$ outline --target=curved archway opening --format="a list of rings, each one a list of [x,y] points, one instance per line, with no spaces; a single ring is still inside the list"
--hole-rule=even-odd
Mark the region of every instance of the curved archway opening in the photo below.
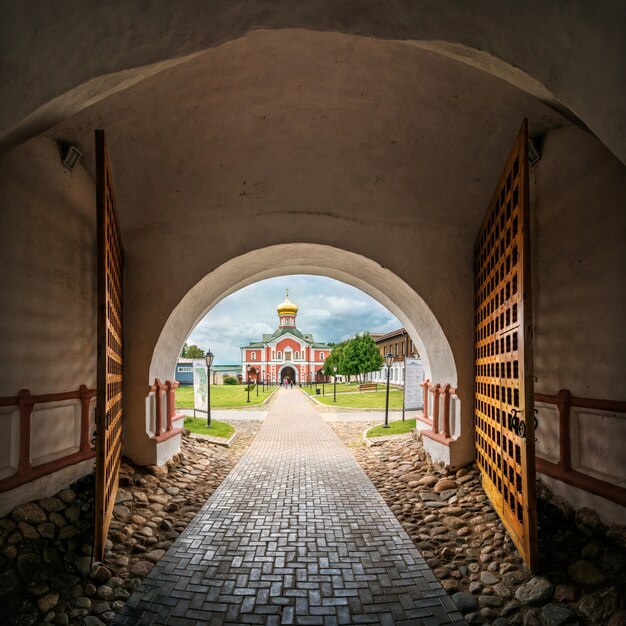
[[[280,383],[283,384],[287,381],[287,384],[292,383],[298,383],[296,369],[293,367],[288,365],[284,365],[280,368],[279,373]]]
[[[472,459],[472,448],[468,417],[461,414],[461,403],[469,404],[471,367],[463,366],[464,376],[459,378],[457,359],[471,362],[471,354],[455,354],[440,324],[427,303],[413,288],[398,276],[374,261],[356,253],[320,244],[298,243],[275,245],[256,250],[231,259],[203,278],[184,296],[169,316],[154,347],[147,376],[149,381],[172,379],[180,349],[191,332],[209,310],[226,297],[246,286],[268,278],[296,274],[305,274],[325,276],[353,286],[372,297],[397,318],[405,328],[422,360],[425,378],[437,383],[461,389],[454,400],[455,444],[465,463]],[[134,437],[128,437],[128,455],[134,457],[134,446],[140,446],[137,421],[134,425]],[[296,372],[288,372],[284,367],[279,374],[279,380],[288,379],[298,383]],[[149,412],[145,421],[149,435],[151,419],[149,413],[151,403],[143,401]],[[450,462],[453,446],[448,442],[447,460],[444,455],[438,458]],[[289,272],[276,260],[289,258]]]
[[[172,378],[180,348],[200,320],[222,299],[244,287],[267,278],[296,274],[309,274],[326,276],[354,286],[369,295],[393,313],[405,327],[423,359],[426,377],[432,380],[441,380],[454,386],[458,384],[457,369],[450,345],[438,321],[423,298],[400,278],[374,261],[354,253],[324,245],[300,243],[271,246],[236,257],[207,275],[189,291],[170,315],[162,330],[154,350],[148,376],[148,380]],[[280,258],[290,258],[289,271],[275,261]]]

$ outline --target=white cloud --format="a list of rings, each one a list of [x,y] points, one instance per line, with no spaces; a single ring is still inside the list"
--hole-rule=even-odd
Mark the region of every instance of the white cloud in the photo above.
[[[289,299],[300,307],[296,324],[301,332],[314,334],[315,340],[337,342],[364,331],[377,332],[387,332],[400,327],[401,323],[383,306],[366,294],[349,285],[326,277],[303,275],[296,275],[268,279],[239,290],[216,305],[201,321],[191,333],[188,342],[197,344],[206,351],[210,347],[215,355],[215,364],[240,363],[240,347],[251,341],[261,340],[261,334],[274,332],[278,325],[276,306],[285,298],[285,288],[289,288]]]

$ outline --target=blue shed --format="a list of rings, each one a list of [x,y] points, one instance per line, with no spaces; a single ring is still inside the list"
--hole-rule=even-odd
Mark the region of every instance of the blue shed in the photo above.
[[[193,385],[193,359],[187,358],[179,358],[176,365],[175,378],[181,385]]]

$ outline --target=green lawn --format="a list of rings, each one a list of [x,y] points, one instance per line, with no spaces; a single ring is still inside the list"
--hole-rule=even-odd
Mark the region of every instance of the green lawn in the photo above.
[[[389,422],[389,428],[385,428],[382,426],[376,426],[367,432],[367,437],[375,437],[406,433],[414,429],[416,425],[416,419],[411,419],[403,421],[402,420]]]
[[[337,383],[337,393],[352,392],[358,392],[358,384],[354,383],[346,384],[348,383]],[[316,395],[316,388],[320,388],[320,394],[323,387],[321,383],[317,383],[311,386],[312,387],[304,386],[301,388],[304,392],[310,395]],[[328,383],[324,383],[324,390],[326,396],[333,395],[333,383],[332,382]]]
[[[276,388],[266,388],[264,392],[262,386],[258,389],[258,397],[256,387],[251,386],[250,393],[250,404],[247,404],[247,393],[245,385],[211,385],[210,396],[211,394],[211,407],[216,408],[241,407],[246,406],[257,405],[263,402],[272,392]],[[176,390],[176,408],[194,409],[193,386],[189,385],[184,386],[179,386]]]
[[[319,383],[310,387],[306,386],[301,387],[304,392],[310,395],[316,395],[316,388],[320,388],[320,395],[323,389],[326,396],[333,396],[333,382],[323,384]],[[359,392],[359,383],[337,383],[337,393],[371,393],[369,392]],[[385,383],[377,383],[379,391],[385,390]],[[392,385],[390,389],[395,389]]]
[[[207,427],[207,423],[206,418],[200,418],[186,417],[184,421],[184,427],[190,430],[192,433],[204,435],[208,435],[216,437],[227,438],[231,436],[235,430],[233,426],[227,423],[215,420],[212,420],[211,427]]]
[[[364,408],[385,409],[385,399],[386,391],[382,391],[374,392],[352,393],[337,394],[337,399],[334,403],[332,394],[324,396],[315,396],[320,403],[331,406],[358,408]],[[402,404],[403,394],[402,390],[390,389],[389,396],[389,409],[402,409]]]

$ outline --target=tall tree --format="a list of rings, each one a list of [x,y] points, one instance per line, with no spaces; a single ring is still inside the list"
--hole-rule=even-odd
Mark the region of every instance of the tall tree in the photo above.
[[[341,342],[334,345],[331,352],[325,360],[324,369],[324,373],[329,376],[335,376],[334,367],[337,366],[337,373],[343,374],[342,367],[342,355],[346,342]]]
[[[188,345],[190,344],[185,343],[181,351],[180,356],[184,358],[204,358],[205,354],[201,348],[194,344]]]
[[[355,376],[362,381],[365,373],[376,371],[380,370],[384,363],[383,357],[372,338],[367,334],[357,335],[351,339],[340,343],[335,346],[326,360],[324,368],[325,375],[334,375],[334,367],[336,364],[338,373],[348,377]]]

